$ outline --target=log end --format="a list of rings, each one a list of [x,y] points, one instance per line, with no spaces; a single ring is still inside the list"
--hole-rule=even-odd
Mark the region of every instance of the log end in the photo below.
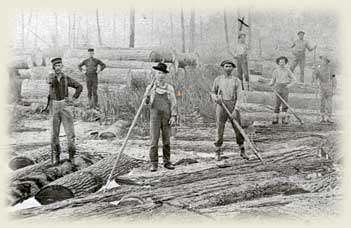
[[[23,168],[27,166],[35,164],[34,163],[34,161],[26,157],[16,157],[12,159],[9,163],[9,167],[13,170],[15,170]]]
[[[50,185],[43,188],[35,195],[35,199],[40,203],[43,205],[47,205],[56,202],[61,201],[67,199],[73,198],[75,196],[74,195],[71,190],[65,187],[58,185]]]

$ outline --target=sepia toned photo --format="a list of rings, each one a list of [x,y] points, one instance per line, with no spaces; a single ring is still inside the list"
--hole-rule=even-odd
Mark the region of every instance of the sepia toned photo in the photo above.
[[[210,8],[199,4],[192,6],[177,4],[167,7],[132,5],[119,8],[117,2],[115,7],[100,9],[98,4],[93,8],[19,8],[8,18],[10,39],[7,45],[10,57],[6,63],[8,79],[8,98],[5,107],[9,117],[8,142],[4,147],[7,183],[5,187],[6,213],[13,221],[28,222],[76,220],[85,221],[98,219],[114,222],[159,222],[171,220],[182,222],[206,222],[268,220],[283,220],[307,223],[317,221],[321,218],[331,221],[343,214],[345,157],[342,149],[346,111],[343,107],[342,87],[347,83],[343,73],[342,44],[339,39],[341,20],[337,11],[286,7],[282,9],[238,6]]]

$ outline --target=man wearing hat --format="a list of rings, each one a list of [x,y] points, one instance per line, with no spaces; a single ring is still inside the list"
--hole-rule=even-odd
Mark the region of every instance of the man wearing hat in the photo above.
[[[87,87],[89,103],[90,108],[98,109],[98,97],[97,93],[98,83],[98,73],[102,71],[103,71],[106,66],[102,61],[98,59],[93,57],[94,55],[94,49],[90,48],[88,50],[89,58],[86,59],[78,65],[79,70],[82,71],[82,67],[85,66],[86,70],[85,72],[86,78]]]
[[[226,60],[220,64],[224,71],[224,75],[221,75],[215,78],[211,92],[212,99],[216,104],[216,119],[217,135],[216,140],[214,144],[216,147],[216,157],[218,161],[221,160],[221,152],[223,141],[223,136],[226,122],[228,118],[228,115],[222,106],[222,98],[224,103],[227,107],[231,113],[231,117],[236,119],[236,120],[241,126],[240,112],[239,114],[240,99],[240,95],[242,84],[240,80],[232,74],[233,71],[236,66],[232,61]],[[244,138],[240,132],[234,124],[233,127],[236,137],[236,141],[239,146],[241,152],[240,156],[245,159],[249,159],[245,151],[244,142]]]
[[[293,57],[293,61],[290,68],[293,73],[295,69],[298,64],[299,64],[300,72],[300,82],[304,82],[304,76],[305,58],[306,60],[305,55],[306,49],[309,49],[307,50],[312,51],[316,49],[317,48],[317,44],[313,47],[312,48],[308,41],[304,40],[304,38],[305,32],[301,31],[297,32],[298,38],[296,41],[295,40],[291,47],[292,49]]]
[[[155,172],[158,168],[158,143],[160,135],[160,131],[162,131],[163,153],[163,164],[166,169],[174,169],[174,167],[170,161],[171,152],[170,149],[170,142],[171,126],[175,126],[177,115],[176,102],[176,98],[173,86],[169,84],[165,81],[167,73],[170,73],[167,69],[167,65],[163,63],[158,63],[158,65],[152,67],[155,71],[155,75],[156,79],[154,84],[147,87],[145,91],[150,91],[149,94],[145,93],[146,99],[146,103],[150,108],[150,129],[151,143],[149,155],[150,155],[151,167],[150,171]]]
[[[315,80],[319,81],[320,93],[320,100],[321,98],[320,107],[320,112],[321,118],[320,122],[332,122],[331,120],[332,108],[332,98],[335,93],[336,88],[337,84],[335,74],[331,68],[330,64],[329,66],[330,61],[328,57],[326,56],[320,56],[322,63],[314,70],[313,75],[313,84]]]
[[[52,160],[53,164],[58,164],[60,160],[61,146],[60,148],[59,137],[61,122],[63,126],[67,137],[69,160],[74,164],[74,156],[76,151],[75,144],[75,136],[74,129],[73,118],[72,114],[70,110],[67,106],[67,104],[74,103],[75,101],[80,95],[83,89],[82,85],[73,79],[67,76],[62,73],[62,68],[63,66],[61,58],[55,58],[51,61],[54,72],[49,74],[49,80],[48,78],[49,88],[49,93],[51,102],[52,124],[51,140]],[[69,92],[68,87],[75,88],[75,92],[72,98],[70,98],[68,92]]]
[[[288,102],[289,89],[295,82],[295,78],[293,74],[286,66],[287,65],[288,61],[287,57],[283,56],[280,57],[275,60],[278,66],[274,71],[273,70],[270,86],[273,86],[275,90],[284,100],[284,101]],[[278,124],[279,120],[280,107],[282,106],[281,118],[283,124],[288,124],[288,120],[287,113],[288,107],[281,100],[277,95],[275,98],[276,103],[275,101],[274,118],[272,124]]]

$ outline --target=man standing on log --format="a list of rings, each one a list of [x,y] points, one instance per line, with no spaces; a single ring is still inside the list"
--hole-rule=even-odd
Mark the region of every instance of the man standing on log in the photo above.
[[[173,170],[175,168],[170,161],[170,157],[171,153],[170,148],[170,142],[171,126],[174,126],[176,123],[177,114],[176,103],[176,99],[174,90],[173,86],[165,82],[166,73],[170,73],[167,69],[167,65],[163,63],[158,63],[158,65],[153,67],[156,71],[156,79],[154,84],[147,87],[145,91],[150,91],[149,95],[145,93],[146,99],[146,103],[150,108],[150,131],[151,141],[150,154],[151,167],[150,171],[153,172],[157,171],[158,167],[158,143],[160,135],[160,130],[162,131],[163,153],[163,163],[165,168]]]
[[[61,150],[59,140],[60,127],[62,122],[64,129],[67,136],[69,159],[74,164],[74,156],[76,151],[75,144],[75,136],[74,129],[73,118],[72,114],[70,110],[67,106],[70,104],[74,104],[76,100],[80,95],[83,89],[82,85],[73,79],[63,74],[62,71],[63,66],[61,58],[55,58],[51,60],[54,72],[50,73],[48,82],[50,86],[49,87],[49,93],[51,102],[52,122],[51,142],[52,156],[52,160],[53,164],[58,164],[60,160],[60,156]],[[68,91],[68,87],[75,88],[75,93],[71,99],[69,96]]]
[[[97,92],[98,84],[98,73],[99,73],[104,70],[106,66],[102,61],[98,59],[93,57],[94,55],[94,49],[90,48],[88,50],[89,58],[85,60],[78,65],[79,70],[82,71],[82,67],[85,66],[86,68],[85,74],[86,76],[86,80],[88,95],[89,104],[90,108],[98,109],[98,96]]]
[[[235,118],[237,122],[241,125],[241,120],[239,111],[239,95],[241,91],[242,84],[240,80],[232,74],[233,70],[236,66],[232,61],[227,60],[222,62],[220,66],[224,69],[225,74],[217,77],[214,81],[213,86],[211,92],[211,96],[213,100],[216,104],[216,118],[217,134],[216,141],[214,144],[216,147],[216,157],[218,161],[221,160],[221,151],[223,143],[223,136],[226,122],[228,118],[228,115],[222,106],[222,100],[227,107],[231,113],[231,118]],[[245,151],[244,142],[244,137],[240,132],[235,125],[232,125],[236,136],[236,141],[239,146],[241,152],[240,156],[245,159],[249,159],[249,158]]]
[[[304,38],[305,32],[301,31],[300,30],[297,34],[299,38],[293,43],[291,47],[292,48],[293,58],[294,56],[293,61],[290,69],[293,73],[298,64],[299,64],[300,72],[300,82],[304,82],[304,76],[305,58],[306,60],[305,53],[307,48],[310,51],[312,51],[316,49],[317,48],[317,44],[313,47],[312,48],[308,41],[304,40]]]
[[[237,68],[238,76],[242,83],[242,89],[249,90],[249,80],[248,61],[247,57],[248,53],[248,47],[245,42],[246,36],[246,34],[242,33],[238,35],[238,43],[236,48],[234,52],[234,57],[237,61]]]
[[[329,64],[330,62],[329,58],[326,56],[320,56],[321,61],[322,59],[322,64],[316,68],[313,75],[313,79],[312,84],[316,80],[320,81],[319,82],[320,90],[320,97],[321,101],[320,106],[321,123],[326,122],[332,122],[331,120],[332,106],[332,98],[335,93],[337,83],[336,80],[335,74],[331,68]]]
[[[270,83],[270,86],[274,86],[275,91],[284,99],[284,101],[288,102],[289,89],[295,82],[295,78],[292,72],[287,68],[286,67],[287,62],[288,64],[288,59],[284,56],[280,56],[282,57],[276,58],[276,63],[280,66],[273,71],[272,79]],[[286,104],[285,105],[277,95],[276,98],[276,102],[274,112],[274,119],[272,123],[273,124],[278,124],[279,122],[279,118],[280,106],[282,106],[281,118],[283,124],[288,124],[288,117],[286,113],[287,113],[288,108]]]

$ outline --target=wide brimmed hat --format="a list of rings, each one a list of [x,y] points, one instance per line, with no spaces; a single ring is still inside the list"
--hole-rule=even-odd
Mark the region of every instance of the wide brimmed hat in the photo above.
[[[330,58],[329,60],[328,56],[324,55],[321,55],[319,58],[323,60],[328,60],[326,61],[330,62]]]
[[[245,33],[241,33],[238,35],[238,39],[240,39],[241,35],[242,36],[246,37],[246,34]]]
[[[94,52],[94,49],[93,48],[89,48],[88,51],[89,52]]]
[[[59,64],[57,63],[62,63],[62,58],[61,57],[57,57],[52,59],[51,60],[52,65]]]
[[[288,58],[284,56],[281,56],[276,59],[276,63],[279,64],[279,61],[282,59],[284,59],[286,65],[288,62]]]
[[[164,63],[158,63],[157,65],[152,67],[153,69],[161,71],[165,73],[169,73],[169,71],[167,69],[167,65]]]
[[[220,66],[223,67],[224,67],[225,64],[231,64],[235,69],[236,67],[236,65],[231,61],[229,60],[225,60],[221,62]]]
[[[305,34],[305,32],[304,31],[300,31],[296,34],[299,35],[301,33]]]

